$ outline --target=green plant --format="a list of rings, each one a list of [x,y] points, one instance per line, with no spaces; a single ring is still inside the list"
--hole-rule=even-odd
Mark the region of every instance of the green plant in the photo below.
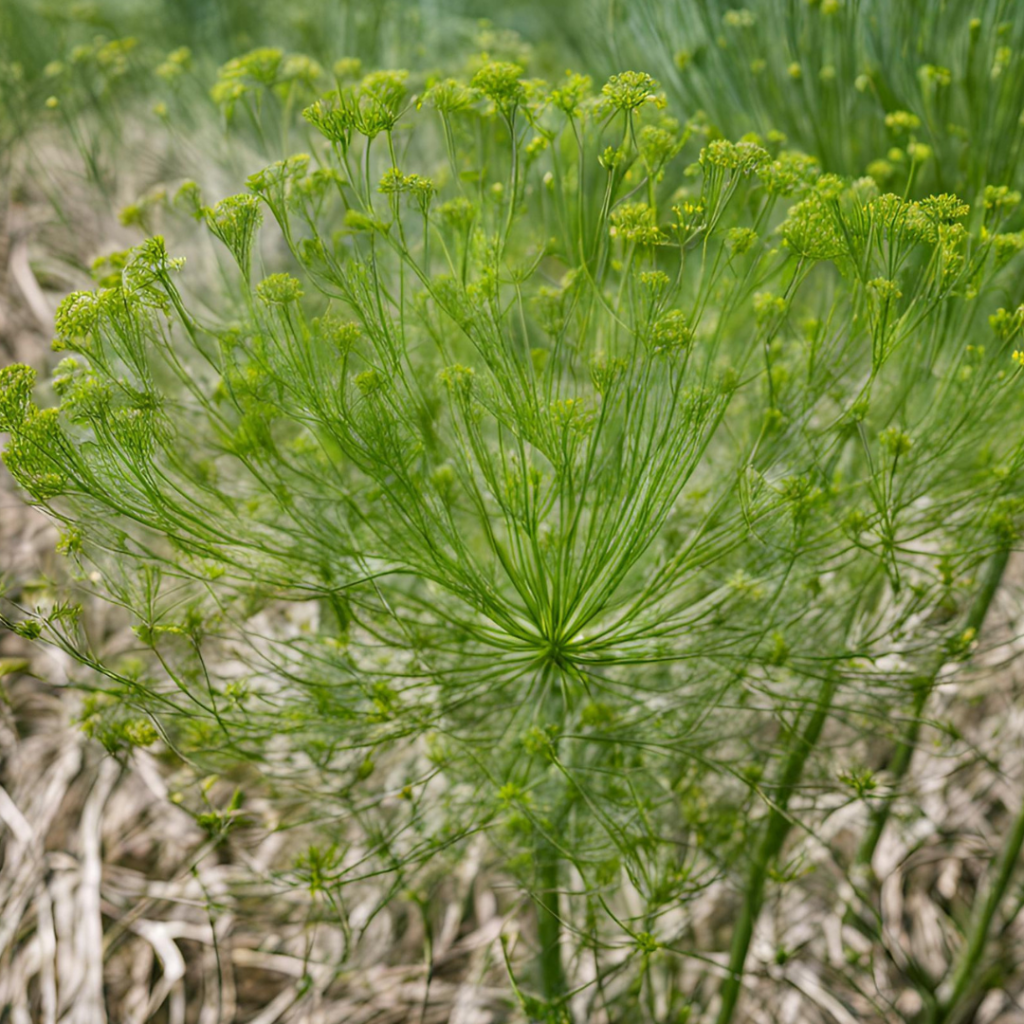
[[[537,9],[592,66],[612,68],[643,59],[682,109],[702,109],[718,130],[733,138],[747,131],[780,131],[821,160],[826,170],[849,175],[871,174],[885,190],[902,191],[909,173],[925,190],[976,193],[993,180],[1020,187],[1019,160],[1024,131],[1019,99],[1024,83],[1024,20],[1013,0],[958,0],[954,2],[867,0],[749,0],[738,7],[732,0],[618,1],[606,6],[584,2]]]
[[[387,876],[378,909],[483,835],[495,864],[518,883],[518,911],[534,906],[534,965],[507,953],[522,1009],[536,1019],[660,1020],[695,1009],[733,1020],[754,927],[770,885],[785,887],[801,869],[783,858],[794,820],[811,829],[836,778],[821,737],[849,738],[910,706],[892,741],[909,753],[935,679],[974,644],[1020,520],[1023,443],[1003,427],[1019,406],[1023,312],[1005,299],[1018,251],[1013,193],[992,182],[973,206],[947,193],[914,200],[831,174],[778,138],[716,139],[703,118],[677,122],[652,76],[627,70],[597,89],[581,74],[547,85],[509,61],[477,60],[466,82],[384,70],[342,82],[296,115],[292,90],[275,90],[282,57],[259,50],[231,63],[222,95],[308,145],[248,178],[249,192],[208,205],[191,185],[180,202],[210,232],[229,287],[210,298],[158,236],[109,259],[102,288],[66,297],[57,314],[56,405],[38,408],[28,367],[0,370],[0,428],[11,434],[3,459],[22,487],[64,527],[68,553],[134,621],[139,660],[120,662],[93,649],[72,604],[10,609],[10,625],[68,650],[116,697],[91,704],[87,723],[114,750],[158,735],[200,773],[249,763],[300,791],[331,852],[304,855],[295,874],[314,891],[340,895]],[[723,880],[738,891],[726,977],[709,969],[695,991],[681,973],[717,952],[695,943],[687,902]],[[957,976],[976,966],[1010,875],[1015,830]],[[242,799],[198,817],[213,832],[229,827]],[[891,804],[862,789],[877,831]],[[274,220],[277,249],[259,243],[264,210]]]

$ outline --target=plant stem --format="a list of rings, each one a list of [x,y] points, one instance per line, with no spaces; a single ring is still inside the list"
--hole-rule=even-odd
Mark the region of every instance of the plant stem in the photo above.
[[[947,659],[946,651],[942,650],[934,655],[926,671],[914,680],[914,697],[910,715],[888,767],[892,780],[892,793],[879,802],[872,810],[870,824],[856,855],[855,864],[869,867],[891,811],[893,799],[909,769],[922,722],[922,715],[939,673]],[[991,556],[982,583],[981,589],[977,594],[965,622],[965,629],[980,630],[999,586],[1009,558],[1009,549],[1001,549]]]
[[[941,1001],[933,1024],[945,1024],[950,1021],[960,1002],[977,979],[975,974],[988,940],[989,929],[1008,887],[1024,846],[1024,804],[1022,804],[1008,839],[999,856],[995,877],[988,885],[984,900],[978,908],[971,923],[967,939],[953,970],[949,995]]]
[[[727,976],[720,991],[722,1001],[716,1024],[730,1024],[742,987],[742,975],[754,927],[763,903],[764,887],[768,871],[781,849],[792,824],[786,810],[791,794],[801,778],[808,756],[818,741],[834,697],[838,678],[830,673],[824,682],[814,711],[801,734],[795,738],[787,756],[774,803],[755,853],[732,943]]]
[[[559,1004],[565,996],[567,988],[561,953],[560,874],[559,854],[546,838],[539,836],[536,845],[536,865],[538,889],[536,896],[539,947],[538,960],[540,986],[545,1002],[553,1006]]]
[[[551,838],[558,836],[560,813],[553,809],[550,825],[534,829],[535,892],[534,897],[537,916],[538,950],[536,963],[538,984],[544,1002],[550,1009],[561,1006],[568,990],[561,954],[561,853]],[[542,671],[539,687],[542,694],[539,720],[545,724],[558,726],[556,736],[560,733],[564,712],[559,689],[556,684],[556,672],[549,667]],[[552,768],[549,764],[546,769],[549,788],[553,783],[552,809],[560,803],[557,795],[561,786]],[[557,758],[557,739],[554,751]]]

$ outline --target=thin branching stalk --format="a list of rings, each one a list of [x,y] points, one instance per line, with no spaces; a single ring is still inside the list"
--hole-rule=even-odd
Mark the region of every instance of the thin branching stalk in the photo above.
[[[976,988],[984,992],[985,984],[979,985],[978,973],[990,938],[992,924],[1003,902],[1015,873],[1020,867],[1021,853],[1024,848],[1024,805],[1021,805],[994,864],[994,871],[987,876],[982,886],[983,897],[977,902],[968,925],[964,943],[955,959],[948,985],[940,989],[938,1002],[931,1015],[926,1015],[927,1024],[953,1024],[964,1019],[960,1012],[966,997]]]
[[[773,791],[769,812],[754,853],[733,935],[726,977],[719,992],[721,1001],[716,1024],[728,1024],[732,1021],[743,986],[743,973],[751,940],[764,900],[764,889],[769,871],[776,861],[793,824],[793,819],[788,810],[790,799],[801,781],[806,763],[817,745],[829,715],[838,684],[838,675],[830,673],[825,678],[816,698],[813,710],[801,731],[794,730],[779,780]]]
[[[940,672],[948,660],[948,651],[942,650],[932,655],[930,667],[912,681],[913,701],[900,738],[887,766],[891,781],[891,793],[874,804],[870,813],[869,824],[856,853],[855,864],[869,868],[891,812],[894,800],[898,796],[911,764],[927,703]],[[1009,559],[1010,549],[1004,548],[992,555],[985,569],[980,588],[976,594],[963,626],[974,638],[981,629],[1000,585]]]

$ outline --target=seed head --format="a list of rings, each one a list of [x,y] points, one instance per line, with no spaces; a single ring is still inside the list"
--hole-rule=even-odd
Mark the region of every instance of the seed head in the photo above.
[[[303,117],[325,137],[332,142],[347,146],[357,121],[355,109],[344,103],[336,91],[319,99],[303,110]]]
[[[471,201],[463,197],[459,197],[440,204],[436,209],[443,223],[454,230],[462,232],[468,230],[476,217],[476,208]]]
[[[35,371],[31,367],[21,364],[13,364],[0,369],[0,431],[8,432],[18,430],[25,421],[31,407],[31,396],[36,377]]]
[[[638,276],[637,280],[642,287],[653,294],[658,295],[668,287],[670,280],[668,276],[665,272],[658,270],[652,271],[642,271]]]
[[[596,391],[602,395],[608,393],[625,372],[627,368],[626,360],[619,358],[611,359],[602,352],[598,352],[590,361],[590,376]]]
[[[755,294],[753,303],[757,324],[763,325],[785,314],[786,308],[786,302],[784,298],[769,291],[760,291]]]
[[[1016,190],[1010,190],[1008,186],[988,186],[984,190],[984,205],[986,210],[993,210],[1001,213],[1007,212],[1017,206],[1021,201],[1021,192]]]
[[[567,71],[563,84],[551,92],[551,102],[570,118],[579,112],[582,104],[590,95],[592,88],[592,80],[589,76]]]
[[[907,154],[911,161],[917,164],[925,163],[934,156],[932,147],[925,143],[915,142],[908,143],[906,150]]]
[[[220,68],[218,76],[220,82],[254,83],[267,87],[273,86],[277,81],[284,57],[283,52],[279,49],[267,47],[253,50],[248,53],[230,60]]]
[[[711,142],[701,150],[699,160],[702,166],[718,167],[743,174],[757,173],[772,160],[767,151],[760,145],[752,141],[742,141],[735,143],[720,138]]]
[[[452,395],[466,397],[472,392],[475,374],[474,369],[458,364],[454,364],[441,370],[438,374],[438,379]]]
[[[661,127],[646,125],[640,131],[638,137],[638,146],[641,158],[651,171],[657,171],[675,155],[679,148],[680,144],[673,132]]]
[[[868,288],[872,290],[883,304],[889,303],[901,298],[903,294],[895,281],[886,278],[878,277],[868,282]]]
[[[786,246],[793,253],[814,260],[826,260],[835,259],[846,252],[846,244],[838,228],[831,210],[817,193],[813,193],[806,199],[792,207],[781,229]]]
[[[750,10],[743,8],[728,10],[723,16],[723,24],[728,27],[733,28],[746,29],[753,28],[756,23],[755,15]]]
[[[1024,230],[1012,233],[1001,233],[991,236],[991,240],[997,265],[1003,265],[1024,249]]]
[[[159,77],[168,82],[173,82],[182,76],[192,65],[192,53],[188,47],[181,47],[169,53],[161,64],[157,66],[155,73]]]
[[[879,441],[883,449],[891,454],[893,458],[897,458],[908,453],[912,447],[912,442],[908,434],[894,426],[888,428],[879,435]]]
[[[448,78],[431,86],[426,95],[427,100],[442,114],[451,114],[464,109],[473,102],[473,93],[466,85],[453,78]]]
[[[612,227],[610,231],[613,236],[644,246],[663,244],[667,239],[656,224],[655,212],[647,203],[641,202],[625,203],[611,214]]]
[[[1024,328],[1024,305],[1020,305],[1015,311],[1010,311],[1004,308],[999,309],[989,317],[989,324],[996,335],[1003,341],[1007,341],[1019,334]]]
[[[259,298],[264,304],[283,306],[299,300],[304,294],[300,281],[288,273],[276,273],[265,278],[257,284],[256,289]]]
[[[625,71],[611,77],[602,88],[602,94],[614,108],[625,111],[633,111],[650,101],[657,101],[658,83],[647,72]]]
[[[949,194],[936,195],[930,196],[920,201],[920,208],[924,214],[937,223],[951,223],[968,215],[970,211],[970,207],[956,196]]]
[[[496,61],[484,64],[476,73],[471,81],[471,85],[494,103],[497,108],[507,117],[511,117],[515,110],[526,98],[525,91],[521,78],[524,69],[520,65],[509,62]]]
[[[65,441],[59,421],[59,411],[54,408],[39,411],[31,408],[3,452],[4,463],[15,479],[36,499],[45,500],[60,494],[66,488],[67,476],[64,466]]]
[[[374,71],[365,76],[360,83],[359,90],[361,99],[369,101],[394,118],[397,118],[401,105],[407,93],[406,81],[408,77],[408,71],[402,69]]]
[[[312,89],[323,74],[323,69],[319,63],[309,56],[301,54],[296,54],[287,57],[281,67],[279,78],[282,83],[298,82]]]
[[[102,308],[99,297],[95,291],[77,291],[70,294],[59,304],[55,316],[55,326],[58,339],[64,342],[74,343],[88,336],[95,326],[101,314]]]
[[[820,172],[820,166],[816,158],[796,151],[782,151],[776,159],[760,163],[756,171],[768,194],[778,196],[786,196],[803,193],[813,184]]]
[[[727,244],[732,253],[736,256],[741,256],[745,254],[755,245],[758,240],[757,232],[747,227],[733,227],[727,233]]]
[[[248,277],[251,250],[257,232],[262,221],[262,215],[259,197],[249,194],[240,194],[224,198],[211,209],[205,211],[206,222],[211,231],[232,253],[246,277]]]
[[[920,118],[916,115],[904,110],[896,110],[885,115],[885,126],[895,133],[900,134],[915,131],[921,126]]]
[[[558,430],[567,432],[580,436],[585,436],[593,428],[594,416],[589,409],[584,399],[576,398],[568,398],[554,401],[550,404],[549,409],[554,427]]]
[[[344,80],[349,79],[353,80],[358,79],[362,71],[362,62],[359,58],[349,57],[345,57],[336,61],[332,67],[333,74],[340,80]]]
[[[688,324],[685,315],[679,310],[670,310],[658,319],[651,330],[651,341],[654,353],[675,353],[689,346],[693,339],[693,330]]]
[[[949,86],[952,81],[952,74],[949,68],[928,64],[924,64],[918,70],[918,76],[923,85],[944,88]]]

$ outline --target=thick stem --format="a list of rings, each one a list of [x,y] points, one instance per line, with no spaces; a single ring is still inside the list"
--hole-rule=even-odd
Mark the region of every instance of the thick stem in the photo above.
[[[973,984],[977,982],[976,972],[988,941],[990,927],[1010,883],[1024,846],[1024,805],[1022,805],[1009,836],[999,856],[994,878],[990,879],[984,899],[977,907],[969,928],[966,944],[962,948],[954,967],[948,996],[942,999],[934,1024],[944,1024],[953,1019],[958,1006]]]
[[[787,810],[790,797],[801,778],[808,756],[816,745],[830,710],[838,678],[830,674],[824,682],[815,709],[802,733],[795,737],[786,759],[775,800],[754,856],[732,942],[727,976],[721,988],[721,1005],[716,1024],[730,1024],[742,987],[742,975],[754,927],[762,906],[767,873],[781,850],[791,826]]]
[[[534,895],[537,916],[538,950],[536,961],[537,983],[544,1002],[551,1008],[562,1006],[568,990],[561,954],[561,893],[562,857],[551,837],[559,835],[561,782],[552,765],[547,765],[546,788],[551,801],[551,824],[544,827],[552,830],[549,834],[539,828],[534,833],[535,890]],[[557,726],[556,737],[560,732],[564,711],[555,669],[550,667],[543,672],[539,688],[544,695],[540,717],[545,726]],[[558,757],[558,742],[555,738],[553,754]]]
[[[888,766],[889,773],[892,779],[892,793],[876,804],[872,811],[868,829],[857,852],[855,863],[869,868],[891,811],[892,801],[909,769],[920,730],[923,712],[939,673],[947,659],[944,650],[934,655],[926,671],[914,681],[914,697],[910,715]],[[999,586],[1009,558],[1009,549],[1003,549],[993,554],[990,558],[980,590],[975,597],[965,623],[965,629],[980,630]]]
[[[558,852],[547,839],[539,835],[536,847],[537,892],[536,897],[539,949],[537,961],[540,989],[546,1003],[553,1006],[559,1004],[566,995],[567,987],[561,954],[560,869]]]

